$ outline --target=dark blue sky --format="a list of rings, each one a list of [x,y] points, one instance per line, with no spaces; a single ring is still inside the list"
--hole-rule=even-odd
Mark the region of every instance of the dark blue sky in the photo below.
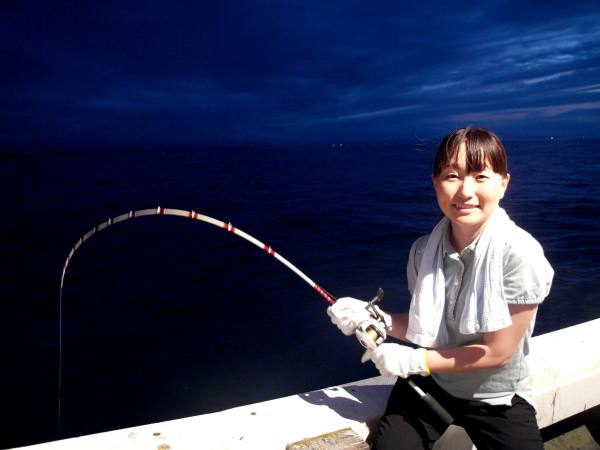
[[[0,125],[0,150],[185,147],[244,141],[267,143],[340,142],[440,137],[451,129],[471,123],[490,127],[505,138],[535,136],[600,137],[600,5],[595,1],[460,1],[453,8],[444,2],[358,1],[195,1],[185,2],[115,1],[15,1],[2,1],[0,30],[2,115]]]

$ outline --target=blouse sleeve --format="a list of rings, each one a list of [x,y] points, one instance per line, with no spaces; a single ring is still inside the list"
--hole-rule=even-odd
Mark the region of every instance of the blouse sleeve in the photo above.
[[[427,242],[428,234],[415,240],[411,247],[409,254],[409,257],[407,265],[407,283],[409,291],[412,296],[416,283],[418,275],[418,271],[422,257],[423,252]]]
[[[537,304],[542,302],[550,291],[554,272],[546,258],[540,244],[528,233],[520,229],[506,246],[503,263],[504,277],[504,295],[508,304]]]

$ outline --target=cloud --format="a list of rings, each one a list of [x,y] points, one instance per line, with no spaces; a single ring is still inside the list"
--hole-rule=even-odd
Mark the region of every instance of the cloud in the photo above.
[[[444,81],[438,83],[419,86],[419,90],[423,92],[426,92],[442,90],[447,89],[451,87],[456,86],[461,84],[461,81]]]
[[[565,21],[540,25],[531,29],[521,30],[516,30],[509,27],[503,32],[498,32],[495,40],[484,40],[478,47],[480,51],[489,52],[495,55],[503,63],[507,63],[521,69],[532,70],[545,67],[571,63],[578,60],[587,59],[590,51],[598,54],[597,43],[600,38],[600,14],[597,13],[586,17],[585,16],[571,22]]]
[[[571,70],[565,71],[553,74],[543,76],[534,78],[530,78],[522,80],[521,79],[521,83],[527,86],[529,86],[550,81],[559,79],[565,76],[574,74],[575,72]]]
[[[354,114],[338,116],[333,118],[325,119],[322,121],[343,121],[363,119],[369,119],[375,117],[383,117],[390,116],[409,111],[413,111],[421,105],[407,105],[409,106],[404,106],[381,109],[377,110]]]
[[[562,89],[563,94],[564,93],[568,93],[587,94],[593,94],[600,93],[600,84],[593,84],[591,85],[587,85],[574,87],[572,88]]]
[[[235,139],[238,134],[267,140],[301,132],[314,139],[334,133],[341,135],[429,134],[449,117],[481,116],[512,123],[516,117],[564,117],[570,105],[582,114],[599,99],[600,45],[600,14],[594,4],[550,2],[534,14],[523,6],[516,15],[515,2],[491,1],[484,6],[469,0],[457,9],[443,2],[419,3],[384,1],[376,7],[357,0],[348,0],[342,10],[335,3],[240,1],[147,5],[138,0],[109,1],[100,9],[85,2],[74,4],[58,0],[58,6],[41,2],[20,5],[0,19],[0,53],[5,64],[0,85],[0,99],[5,107],[0,116],[13,137],[38,135],[51,142],[53,130],[68,129],[75,124],[84,130],[110,129],[123,140],[130,134],[130,123],[144,123],[144,138],[153,139],[154,128],[145,124],[162,124],[164,142],[189,134],[207,140],[212,132]],[[550,100],[557,107],[539,107]]]
[[[600,101],[594,101],[592,102],[576,103],[560,105],[555,105],[539,107],[519,108],[499,110],[495,111],[482,111],[471,113],[453,115],[448,118],[451,120],[466,122],[486,122],[507,121],[546,117],[556,117],[573,111],[596,110],[600,109]]]

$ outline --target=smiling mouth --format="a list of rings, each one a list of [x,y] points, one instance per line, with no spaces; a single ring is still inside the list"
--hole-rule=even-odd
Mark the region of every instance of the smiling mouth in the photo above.
[[[474,209],[478,208],[478,205],[466,204],[456,203],[452,205],[454,208],[463,210]]]

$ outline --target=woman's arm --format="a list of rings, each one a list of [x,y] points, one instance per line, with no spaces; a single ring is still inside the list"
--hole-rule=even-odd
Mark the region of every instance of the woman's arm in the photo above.
[[[484,333],[483,343],[469,345],[448,349],[427,351],[427,364],[431,372],[462,372],[503,367],[510,362],[511,358],[534,316],[537,309],[538,304],[510,304],[508,306],[512,321],[511,326],[494,332]],[[402,329],[402,323],[400,319],[398,327]],[[391,334],[396,337],[395,329]]]
[[[406,334],[408,326],[408,313],[390,313],[392,321],[391,331],[388,332],[388,335],[400,340],[406,341]]]

